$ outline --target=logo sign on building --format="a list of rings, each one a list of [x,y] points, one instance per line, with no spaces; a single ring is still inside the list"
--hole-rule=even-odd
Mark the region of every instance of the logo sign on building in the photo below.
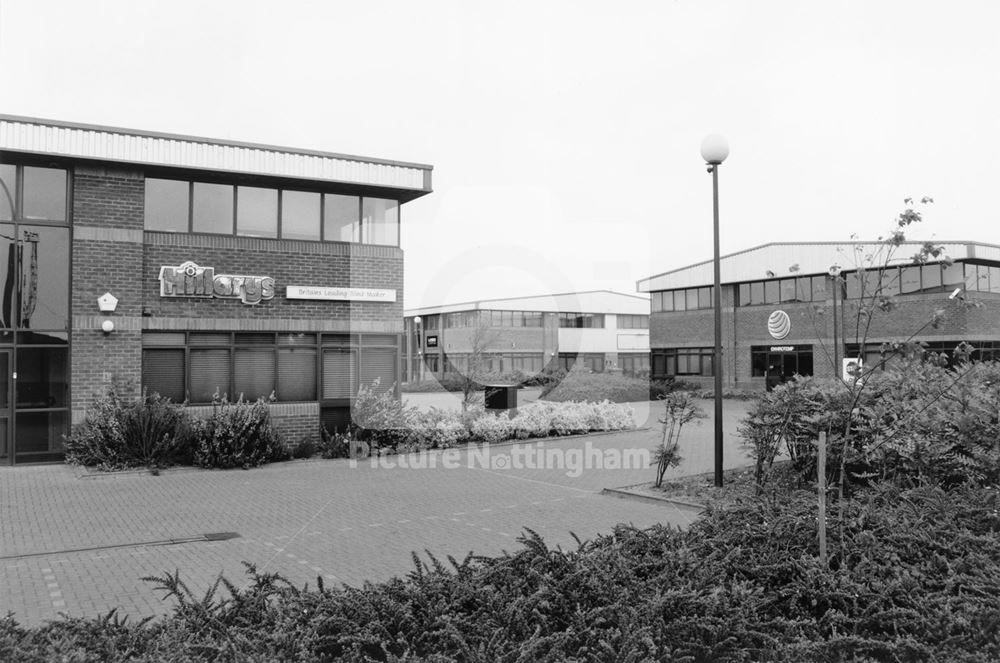
[[[359,288],[353,287],[293,286],[289,285],[286,290],[286,297],[290,299],[346,301],[396,302],[396,290],[392,289]]]
[[[426,336],[426,343],[427,347],[438,347],[438,336],[435,335],[431,336]]]
[[[787,313],[781,310],[777,310],[770,314],[767,324],[768,330],[773,338],[779,340],[783,339],[789,334],[791,327],[790,319]]]
[[[191,261],[187,261],[177,266],[161,266],[159,276],[161,287],[161,297],[195,297],[233,299],[239,299],[245,304],[253,305],[274,298],[274,279],[268,276],[216,274],[213,267],[201,267]]]

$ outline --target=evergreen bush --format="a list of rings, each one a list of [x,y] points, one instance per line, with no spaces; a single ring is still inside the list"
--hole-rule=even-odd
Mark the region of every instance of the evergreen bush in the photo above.
[[[194,465],[207,468],[245,468],[256,467],[269,462],[287,459],[289,453],[271,422],[269,408],[263,398],[251,403],[241,400],[232,403],[223,397],[213,404],[212,414],[208,418],[196,420],[191,427],[191,433]]]

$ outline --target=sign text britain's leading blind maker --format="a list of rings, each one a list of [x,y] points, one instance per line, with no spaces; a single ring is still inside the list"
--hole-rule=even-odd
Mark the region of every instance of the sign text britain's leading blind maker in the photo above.
[[[161,297],[195,297],[239,299],[245,304],[257,304],[263,300],[273,299],[275,283],[273,278],[266,276],[215,274],[213,267],[200,267],[192,261],[187,261],[178,266],[161,266],[159,277],[161,288]]]

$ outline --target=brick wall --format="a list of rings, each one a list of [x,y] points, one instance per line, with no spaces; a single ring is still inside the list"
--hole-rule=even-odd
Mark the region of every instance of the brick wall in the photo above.
[[[71,295],[72,327],[72,421],[81,421],[87,407],[107,390],[113,381],[136,395],[140,389],[141,348],[140,318],[142,303],[140,276],[143,262],[142,239],[144,184],[142,173],[130,170],[76,165],[73,174],[73,230]],[[109,291],[119,300],[117,310],[111,314],[99,313],[97,298]],[[100,328],[104,319],[111,319],[117,329],[109,335],[104,334]]]

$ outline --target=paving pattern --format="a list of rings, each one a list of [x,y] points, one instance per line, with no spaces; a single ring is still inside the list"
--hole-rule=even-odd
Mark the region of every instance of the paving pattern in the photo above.
[[[378,463],[340,460],[293,461],[247,471],[168,470],[157,476],[141,473],[94,475],[63,465],[0,468],[0,615],[12,610],[19,623],[33,625],[60,615],[95,616],[115,608],[133,618],[166,614],[173,607],[143,577],[177,571],[192,590],[200,596],[221,574],[240,585],[245,577],[243,561],[254,563],[259,569],[279,572],[299,586],[322,577],[325,583],[357,585],[408,573],[413,569],[412,552],[430,551],[436,556],[495,555],[518,547],[517,538],[526,526],[542,535],[550,545],[576,547],[571,532],[586,540],[623,522],[645,527],[659,522],[685,526],[697,514],[671,505],[629,500],[601,494],[602,488],[634,484],[651,479],[650,467],[592,467],[578,473],[565,466],[540,468],[512,467],[514,457],[538,459],[549,451],[553,458],[608,458],[623,451],[649,449],[655,444],[659,431],[651,430],[553,440],[531,445],[499,445],[484,451],[439,452]],[[711,421],[693,430],[685,445],[686,462],[675,474],[703,472],[711,468]],[[734,432],[739,411],[727,412],[727,467],[744,463]]]

